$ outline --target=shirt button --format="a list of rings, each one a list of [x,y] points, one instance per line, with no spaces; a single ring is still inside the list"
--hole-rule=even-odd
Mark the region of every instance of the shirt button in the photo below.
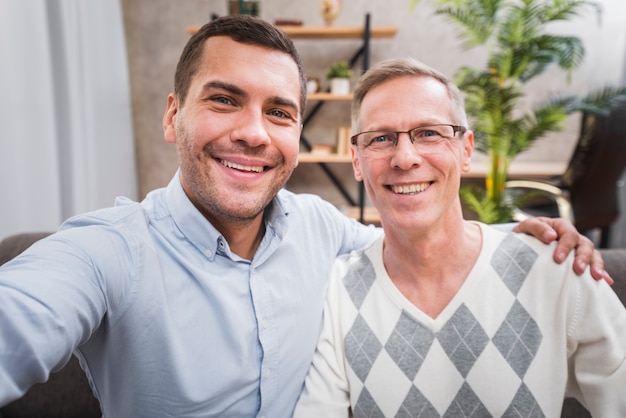
[[[204,250],[206,251],[204,252],[207,257],[211,257],[213,253],[212,252],[210,249],[206,249],[208,250]]]
[[[264,374],[265,378],[270,378],[272,373],[271,370],[270,371],[269,369],[265,371]]]
[[[266,329],[268,326],[268,321],[265,319],[263,319],[261,323],[262,328]]]

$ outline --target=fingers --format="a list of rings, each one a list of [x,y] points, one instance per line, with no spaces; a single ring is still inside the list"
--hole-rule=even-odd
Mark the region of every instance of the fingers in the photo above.
[[[571,222],[567,220],[559,218],[536,217],[521,222],[514,230],[532,235],[539,239],[546,244],[558,239],[554,254],[554,260],[560,264],[566,259],[568,254],[579,245],[581,236]],[[591,258],[591,253],[593,249],[593,244],[588,239],[588,245],[583,245],[581,256],[581,260],[588,263]]]
[[[560,263],[564,260],[571,249],[575,249],[575,259],[573,265],[575,273],[579,275],[583,273],[587,267],[590,267],[590,272],[593,278],[597,280],[606,280],[608,284],[613,284],[613,279],[604,268],[604,261],[600,252],[595,247],[593,242],[588,238],[577,233],[578,237],[578,244],[571,248],[569,246],[562,249],[557,249],[562,243],[563,239],[559,239],[554,256],[555,262]]]
[[[593,253],[591,262],[590,267],[590,271],[593,278],[597,280],[605,280],[611,286],[614,282],[613,278],[610,275],[604,268],[604,261],[601,254],[599,250],[594,250]]]
[[[576,249],[577,253],[581,244],[581,238],[585,237],[581,236],[571,222],[563,219],[553,219],[547,218],[543,221],[551,221],[551,223],[558,236],[558,240],[554,254],[554,260],[559,264],[563,262],[571,251]],[[585,238],[588,242],[582,245],[582,248],[580,254],[580,260],[589,263],[593,249],[593,243],[589,240]]]
[[[547,244],[555,240],[559,235],[551,225],[554,220],[542,217],[535,217],[523,221],[514,227],[513,231],[527,234],[533,236],[538,239]]]
[[[580,235],[578,245],[575,249],[574,271],[579,275],[583,273],[586,268],[591,264],[595,252],[594,245],[591,240],[584,236]],[[603,261],[600,266],[603,270]]]
[[[522,232],[533,236],[548,244],[556,239],[558,240],[554,253],[554,260],[559,264],[563,262],[571,251],[575,249],[575,258],[573,267],[576,274],[582,274],[589,266],[592,277],[597,280],[606,280],[609,284],[613,284],[613,280],[609,273],[604,269],[604,261],[600,252],[595,247],[592,241],[578,232],[572,222],[559,218],[535,217],[519,223],[514,229],[515,232]]]

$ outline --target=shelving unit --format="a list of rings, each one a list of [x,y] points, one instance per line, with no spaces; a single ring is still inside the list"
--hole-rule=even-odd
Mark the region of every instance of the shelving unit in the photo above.
[[[397,30],[397,26],[389,26],[369,27],[369,13],[366,17],[366,26],[342,27],[325,26],[321,27],[293,26],[278,26],[293,39],[364,39],[366,35],[370,38],[390,38],[396,35]]]
[[[363,39],[366,33],[365,27],[361,26],[337,27],[329,26],[322,26],[318,27],[312,26],[277,26],[293,39],[315,39],[319,40],[328,39]],[[390,38],[396,35],[397,30],[397,26],[380,26],[369,29],[369,38]],[[200,27],[199,25],[190,25],[186,27],[186,31],[191,34],[197,32]]]
[[[321,154],[311,153],[313,146],[306,136],[306,128],[308,124],[318,113],[325,103],[332,101],[345,101],[349,103],[352,99],[352,95],[336,96],[329,93],[314,93],[307,96],[308,103],[315,103],[307,114],[303,123],[304,127],[301,142],[304,149],[310,151],[299,154],[299,163],[317,163],[335,187],[351,207],[347,215],[353,217],[364,223],[378,223],[378,217],[375,211],[365,209],[365,194],[362,184],[359,184],[358,194],[356,198],[350,194],[342,180],[337,177],[328,165],[334,163],[351,163],[351,158],[349,154]],[[370,67],[370,40],[378,38],[394,38],[398,28],[394,26],[388,26],[370,27],[370,15],[366,13],[364,26],[344,27],[335,27],[331,26],[319,27],[285,26],[280,27],[293,39],[331,40],[354,39],[361,40],[360,46],[348,61],[350,66],[354,68],[360,58],[363,73]]]

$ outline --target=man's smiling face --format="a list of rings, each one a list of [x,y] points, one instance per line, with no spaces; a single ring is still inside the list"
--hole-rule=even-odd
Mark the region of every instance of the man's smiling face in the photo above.
[[[399,230],[414,230],[418,228],[439,228],[460,208],[459,191],[461,173],[468,170],[473,146],[473,134],[468,131],[461,137],[457,134],[428,148],[413,143],[407,133],[401,134],[391,154],[387,155],[365,155],[353,147],[353,164],[357,180],[362,180],[368,195],[381,214],[381,220],[384,227],[393,227]],[[433,78],[422,76],[405,76],[388,80],[374,87],[364,96],[359,113],[357,129],[361,132],[382,130],[404,131],[423,126],[443,124],[458,125],[458,121],[452,114],[451,100],[445,86]]]
[[[297,65],[289,55],[257,46],[239,43],[226,36],[211,37],[205,42],[202,60],[192,81],[184,104],[179,103],[176,96],[170,95],[164,121],[166,141],[177,144],[181,168],[182,183],[186,193],[197,208],[210,220],[248,221],[261,216],[264,209],[288,179],[297,164],[301,127],[300,112],[300,79]]]

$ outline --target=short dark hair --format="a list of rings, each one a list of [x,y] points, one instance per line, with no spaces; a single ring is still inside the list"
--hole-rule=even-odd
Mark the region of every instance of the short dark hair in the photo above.
[[[301,60],[293,42],[284,32],[273,25],[259,18],[248,15],[233,15],[216,19],[202,26],[189,40],[183,50],[177,65],[174,83],[174,91],[178,95],[181,105],[184,103],[191,81],[197,70],[202,55],[204,42],[211,37],[218,36],[226,36],[237,42],[259,46],[285,53],[292,57],[298,68],[299,73],[301,97],[300,96],[301,113],[303,113],[306,103],[306,78]]]

